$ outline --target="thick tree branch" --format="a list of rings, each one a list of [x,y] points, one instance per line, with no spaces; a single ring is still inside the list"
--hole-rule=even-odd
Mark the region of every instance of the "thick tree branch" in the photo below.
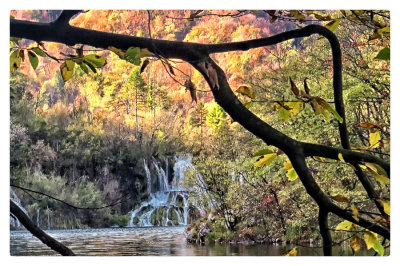
[[[324,256],[332,256],[332,240],[329,229],[328,222],[328,215],[329,213],[324,210],[320,208],[319,211],[319,216],[318,216],[320,231],[323,241],[323,250]]]
[[[29,217],[11,200],[10,201],[10,210],[11,214],[15,216],[24,226],[28,231],[29,231],[42,242],[51,248],[59,253],[64,256],[74,256],[75,254],[67,247],[53,238],[47,234],[41,229],[33,223]]]
[[[57,25],[69,25],[69,22],[72,17],[83,11],[81,10],[63,10],[59,17],[56,20],[50,23]]]

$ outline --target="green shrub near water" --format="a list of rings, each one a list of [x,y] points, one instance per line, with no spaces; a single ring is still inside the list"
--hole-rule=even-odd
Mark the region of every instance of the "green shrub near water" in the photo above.
[[[110,218],[110,223],[117,226],[122,227],[127,226],[131,218],[129,214],[125,214],[127,215],[112,215]]]

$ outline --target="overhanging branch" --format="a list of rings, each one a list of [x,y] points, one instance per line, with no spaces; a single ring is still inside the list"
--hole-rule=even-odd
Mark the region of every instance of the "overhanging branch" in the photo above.
[[[10,201],[10,212],[23,224],[25,228],[29,231],[42,242],[54,250],[65,256],[74,256],[75,254],[67,247],[50,236],[32,222],[30,218],[11,200]]]

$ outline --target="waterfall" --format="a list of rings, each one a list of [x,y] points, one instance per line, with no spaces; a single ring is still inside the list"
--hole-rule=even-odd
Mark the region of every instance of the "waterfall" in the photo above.
[[[160,191],[169,191],[168,177],[167,176],[165,172],[160,166],[158,162],[153,158],[153,164],[156,170],[158,178],[158,180]]]
[[[129,224],[130,227],[143,226],[158,226],[181,225],[188,225],[189,209],[188,191],[184,186],[186,170],[195,169],[191,162],[192,162],[192,155],[182,155],[178,156],[175,156],[174,175],[171,184],[169,183],[168,172],[168,159],[165,159],[165,170],[161,166],[161,162],[152,157],[152,163],[156,174],[152,175],[149,169],[149,165],[144,160],[144,165],[148,186],[151,186],[152,180],[157,181],[158,185],[156,191],[151,191],[149,188],[149,199],[141,204],[139,207],[131,211],[131,218]]]
[[[36,222],[36,224],[39,228],[40,226],[40,209],[37,209]]]
[[[22,206],[21,201],[13,189],[10,186],[10,198],[25,214],[29,216],[29,215],[26,209]],[[12,215],[11,217],[10,215],[10,224],[16,227],[21,227],[21,223],[20,222],[17,218]]]
[[[151,192],[151,174],[149,169],[146,163],[146,161],[144,158],[144,167],[146,175],[147,185],[147,190],[150,195]]]

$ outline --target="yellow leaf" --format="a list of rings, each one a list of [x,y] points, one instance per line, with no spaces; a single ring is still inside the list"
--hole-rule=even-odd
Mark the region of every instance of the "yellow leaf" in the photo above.
[[[365,170],[368,168],[364,165],[362,164],[359,164],[360,168],[361,168]]]
[[[389,27],[385,27],[377,30],[377,33],[382,36],[389,37],[390,35],[390,27],[388,26]]]
[[[353,214],[352,218],[353,217],[358,223],[359,219],[358,216],[359,212],[355,205],[352,205],[351,207]]]
[[[285,256],[297,256],[297,248],[294,248],[288,252],[283,255]]]
[[[260,157],[257,160],[254,164],[254,168],[256,169],[257,168],[263,167],[271,163],[277,156],[277,154],[275,153],[270,153],[272,154],[267,154]]]
[[[358,234],[354,234],[350,240],[350,246],[353,252],[353,254],[359,250],[360,250],[361,246],[361,239]]]
[[[378,130],[374,132],[371,132],[369,135],[369,140],[370,148],[373,149],[378,148],[380,143],[381,138],[380,131]]]
[[[326,28],[333,32],[338,27],[340,23],[340,19],[335,19],[337,20],[334,20],[325,25]]]
[[[372,163],[366,162],[364,164],[366,167],[369,173],[378,181],[383,184],[389,184],[390,182],[390,180],[386,172],[380,165]],[[365,169],[364,167],[363,169]],[[361,165],[360,166],[361,168]]]
[[[355,225],[351,222],[347,220],[344,221],[340,223],[336,226],[336,230],[342,230],[346,231],[350,230],[356,226],[357,225]]]
[[[289,181],[293,181],[297,179],[298,177],[298,175],[294,168],[292,168],[288,170],[286,174],[286,177],[287,175]]]
[[[326,28],[333,32],[334,31],[335,31],[337,27],[338,27],[340,23],[340,19],[335,19],[337,20],[334,20],[330,22],[325,25]],[[323,37],[321,34],[318,38],[318,39],[322,39]]]
[[[21,59],[19,50],[15,50],[11,53],[10,58],[10,72],[12,73],[16,71],[19,67],[21,63]]]
[[[255,15],[257,15],[257,10],[251,10],[251,12]]]
[[[345,197],[341,195],[337,195],[335,196],[330,196],[330,198],[338,202],[344,202],[349,203],[349,200]]]
[[[303,21],[307,18],[304,15],[297,10],[291,10],[289,15],[292,17],[293,17],[300,21]]]
[[[371,231],[368,230],[364,232],[364,239],[368,250],[374,247],[375,243],[378,241],[377,234]]]
[[[297,179],[298,177],[297,173],[293,167],[289,159],[288,157],[284,164],[284,168],[286,171],[286,176],[288,177],[289,181],[293,181]]]
[[[284,169],[287,171],[291,169],[292,167],[293,169],[293,167],[290,160],[289,159],[288,157],[284,164]]]
[[[324,109],[322,108],[324,107],[320,106],[315,98],[312,98],[310,102],[314,111],[315,114],[317,115],[322,114]]]
[[[317,156],[313,156],[313,158],[322,162],[326,162],[326,159],[322,157]]]
[[[378,200],[378,201],[382,206],[384,208],[384,212],[389,215],[390,215],[390,201],[384,200]]]
[[[338,156],[339,160],[344,163],[345,163],[345,161],[341,152],[340,154],[339,152]]]
[[[73,72],[74,72],[75,62],[71,60],[66,60],[60,67],[61,74],[64,82],[65,82],[72,78]]]
[[[279,116],[283,119],[282,120],[286,121],[290,120],[288,119],[295,116],[304,108],[304,102],[300,100],[295,100],[297,101],[289,102],[276,102],[275,104],[275,108],[278,109]]]
[[[242,85],[235,91],[252,99],[256,98],[255,97],[255,93],[251,90],[251,88],[245,85]]]

